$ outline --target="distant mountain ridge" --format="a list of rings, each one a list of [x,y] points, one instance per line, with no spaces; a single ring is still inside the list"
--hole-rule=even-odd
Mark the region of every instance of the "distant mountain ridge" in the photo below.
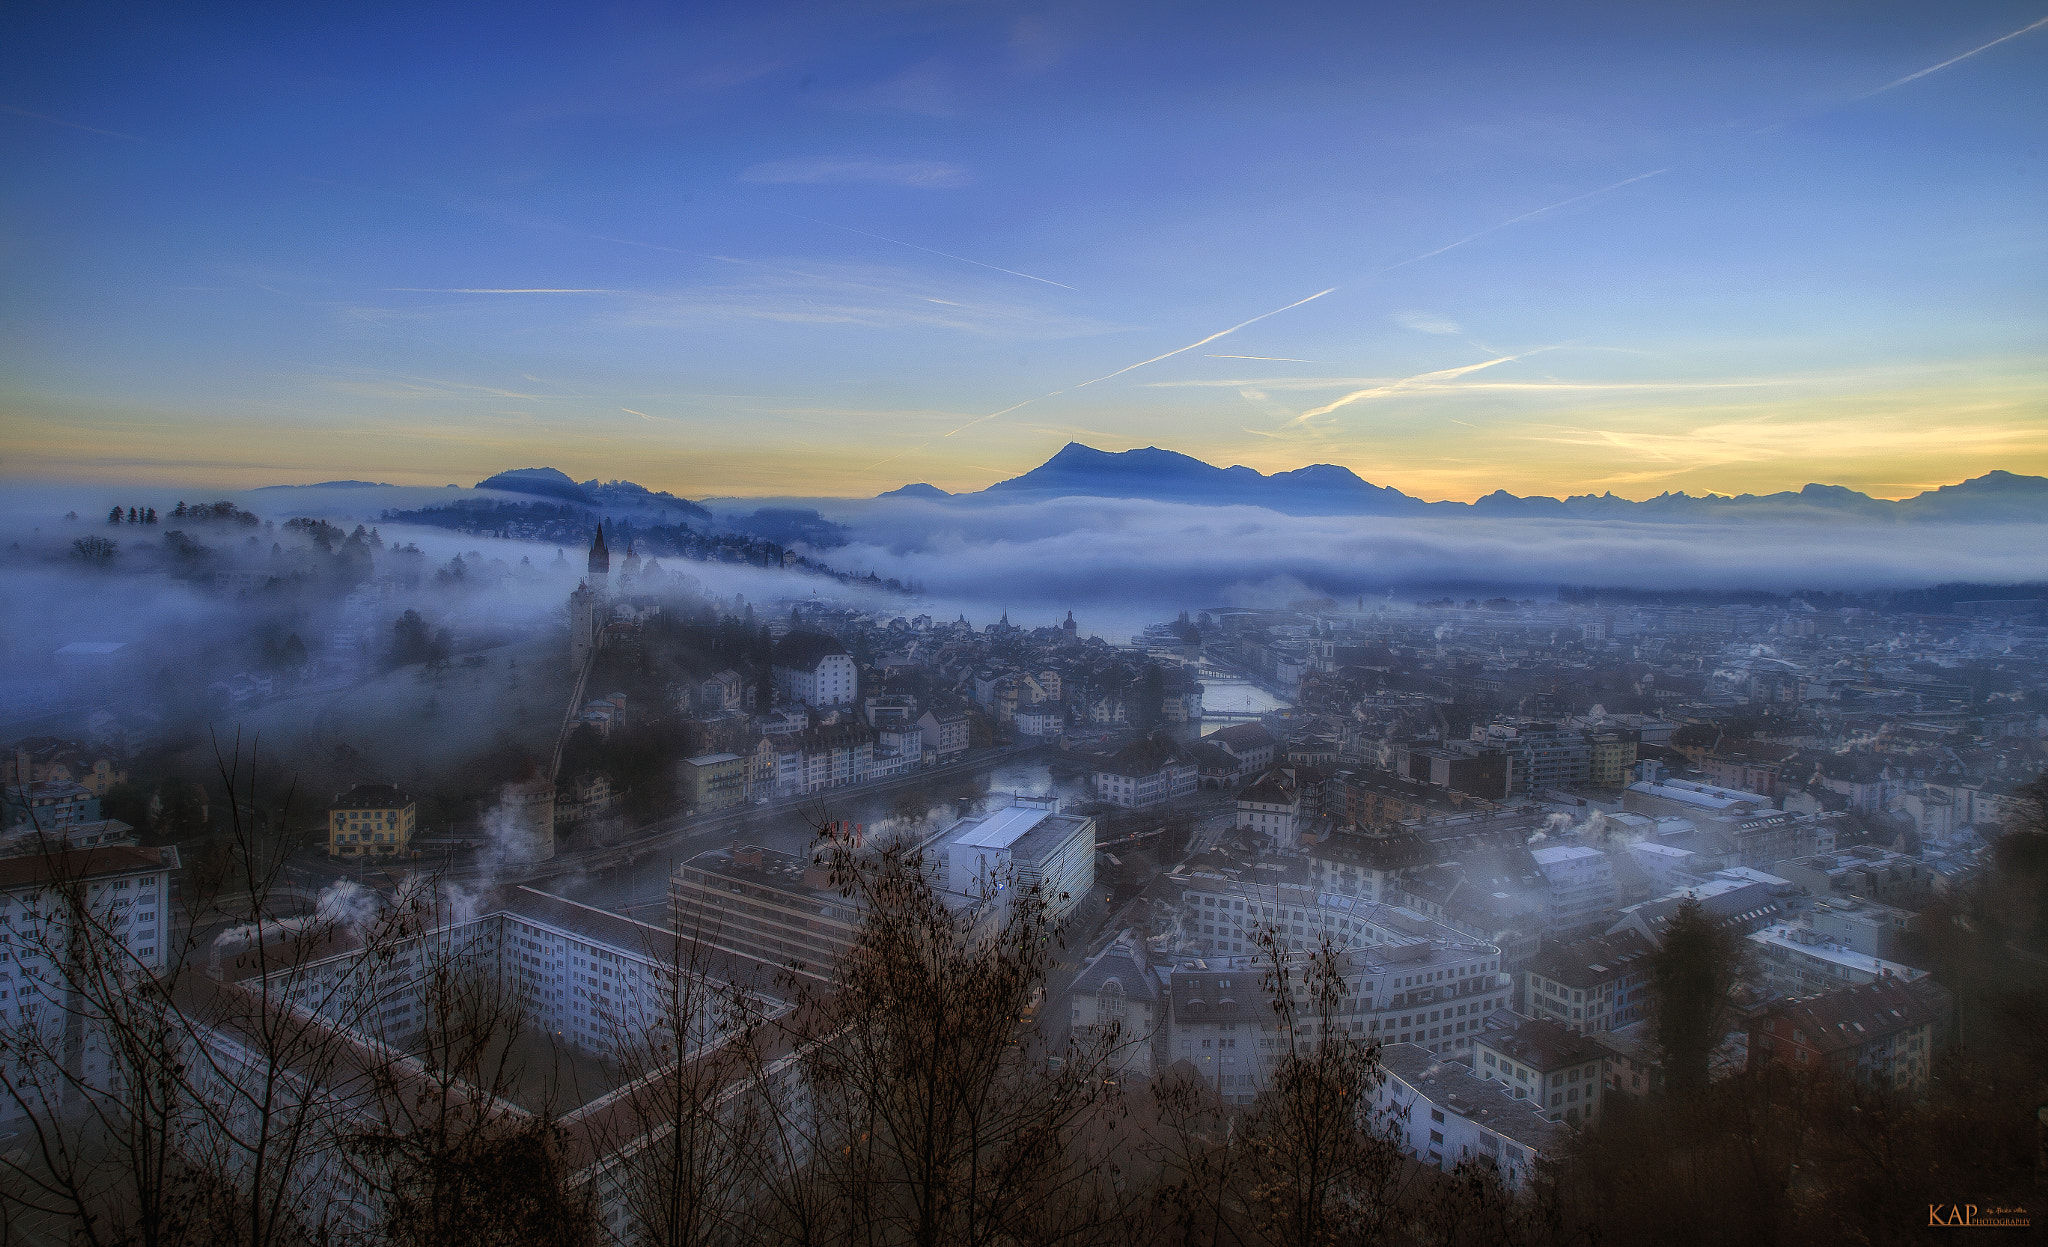
[[[1608,494],[1518,497],[1501,489],[1471,502],[1425,502],[1394,488],[1375,485],[1340,465],[1318,464],[1269,475],[1241,465],[1221,469],[1191,456],[1154,447],[1107,453],[1072,441],[1039,467],[974,494],[951,495],[952,502],[1007,501],[1068,496],[1122,498],[1201,505],[1252,505],[1294,515],[1475,516],[1538,518],[1603,518],[1663,521],[1764,518],[1774,513],[1812,515],[1817,512],[1846,518],[1977,523],[2048,521],[2048,478],[1997,471],[1898,501],[1876,499],[1848,487],[1821,484],[1765,495],[1694,495],[1672,491],[1640,502]],[[879,496],[943,498],[942,490],[906,486]]]
[[[603,482],[595,479],[579,483],[557,469],[542,467],[507,470],[478,482],[475,488],[555,499],[592,507],[610,514],[662,514],[672,512],[677,514],[655,522],[673,522],[676,518],[712,523],[712,512],[697,503],[622,480]]]

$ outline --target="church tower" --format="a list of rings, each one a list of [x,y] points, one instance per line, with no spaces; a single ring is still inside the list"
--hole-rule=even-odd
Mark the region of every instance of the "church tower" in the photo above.
[[[569,668],[572,674],[580,673],[596,645],[598,633],[607,621],[607,606],[609,571],[609,557],[601,525],[596,532],[589,552],[587,577],[570,596],[568,605],[569,625]]]
[[[588,558],[588,585],[601,599],[607,595],[609,578],[610,558],[604,539],[602,524],[595,531]]]

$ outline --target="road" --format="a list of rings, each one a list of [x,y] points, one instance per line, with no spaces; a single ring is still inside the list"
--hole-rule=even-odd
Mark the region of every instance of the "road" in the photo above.
[[[908,787],[927,786],[933,790],[933,812],[957,799],[982,795],[970,782],[980,775],[1031,760],[1043,747],[1029,744],[974,751],[958,761],[875,782],[705,813],[669,816],[646,825],[611,843],[569,849],[544,862],[524,864],[484,861],[476,851],[458,853],[442,870],[443,877],[458,884],[525,884],[545,887],[586,903],[625,906],[653,899],[618,895],[633,867],[651,859],[677,860],[738,839],[787,852],[806,850],[815,835],[812,824],[829,818],[873,824],[888,820],[880,802]],[[294,864],[294,879],[315,889],[340,879],[379,875],[369,864],[354,868],[311,855]],[[667,872],[665,864],[658,883],[665,891]],[[433,866],[423,859],[407,868]]]

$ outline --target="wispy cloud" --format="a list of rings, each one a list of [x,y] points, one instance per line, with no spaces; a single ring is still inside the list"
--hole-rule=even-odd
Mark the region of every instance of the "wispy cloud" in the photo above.
[[[856,108],[906,112],[929,117],[950,117],[958,114],[954,74],[939,58],[933,58],[907,68],[895,75],[846,97],[844,102]]]
[[[1936,64],[1894,80],[1861,95],[1857,99],[1868,99],[1947,68],[2006,42],[2048,26],[2048,17],[2043,17],[2021,28]]]
[[[546,401],[548,396],[518,392],[500,387],[426,377],[390,374],[375,374],[361,378],[326,378],[326,383],[330,388],[353,395],[406,401],[429,400],[471,400],[483,397],[529,401]]]
[[[136,142],[147,142],[143,138],[130,134],[86,125],[11,105],[0,104],[0,111],[84,132]]]
[[[918,188],[947,189],[967,185],[971,179],[966,170],[954,164],[936,161],[890,161],[817,158],[813,159],[788,159],[758,163],[743,170],[738,176],[741,182],[781,184],[809,184],[871,182]]]
[[[1206,358],[1258,360],[1264,361],[1314,363],[1318,361],[1286,357],[1271,357],[1250,355],[1220,354],[1209,353]]]
[[[1440,335],[1455,335],[1463,332],[1462,328],[1449,318],[1422,311],[1405,311],[1394,314],[1392,320],[1404,327],[1421,332]]]

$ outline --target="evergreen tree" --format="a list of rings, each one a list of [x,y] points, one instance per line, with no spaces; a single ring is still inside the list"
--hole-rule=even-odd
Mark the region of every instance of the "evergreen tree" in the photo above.
[[[1652,962],[1656,1043],[1662,1054],[1666,1088],[1679,1097],[1695,1096],[1707,1089],[1711,1054],[1720,1042],[1738,967],[1738,951],[1731,936],[1710,918],[1697,899],[1689,896],[1682,901],[1668,923],[1662,945]]]
[[[188,512],[186,505],[181,499],[176,505],[172,513],[173,518],[177,518],[181,519],[186,517]]]
[[[407,609],[393,624],[393,643],[389,658],[393,666],[401,666],[428,661],[432,652],[432,635],[426,623],[416,610]]]
[[[1129,717],[1133,728],[1141,734],[1148,733],[1164,723],[1164,682],[1162,670],[1155,664],[1147,664],[1137,681]]]
[[[123,522],[123,511],[121,507],[115,506],[110,510],[107,522],[111,525],[117,525]]]

